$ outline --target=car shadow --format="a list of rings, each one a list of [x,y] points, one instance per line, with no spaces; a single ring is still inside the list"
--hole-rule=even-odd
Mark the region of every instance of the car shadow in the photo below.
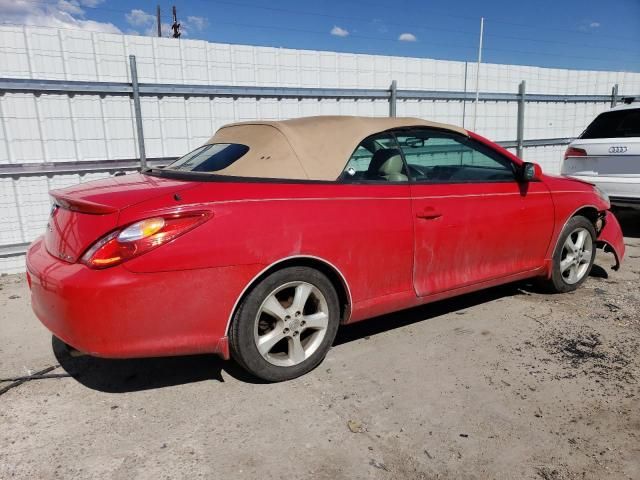
[[[623,208],[614,208],[614,213],[620,224],[625,237],[636,238],[640,238],[640,210],[627,209]]]
[[[591,277],[603,279],[608,279],[609,275],[607,271],[602,267],[596,264],[594,264],[589,275]]]
[[[52,345],[54,353],[61,367],[72,377],[84,386],[101,392],[116,393],[132,392],[213,380],[219,382],[224,382],[223,372],[242,382],[258,384],[266,383],[247,373],[232,361],[226,361],[214,355],[200,355],[173,357],[130,359],[107,359],[90,356],[72,356],[64,342],[52,336]],[[377,317],[340,328],[333,346],[342,345],[359,339],[390,331],[414,323],[431,319],[448,313],[459,312],[476,305],[534,290],[532,286],[525,283],[515,283],[488,289]]]
[[[60,365],[69,375],[86,387],[107,393],[121,393],[147,390],[211,380],[224,382],[222,374],[223,370],[235,378],[250,383],[263,383],[259,380],[247,373],[233,362],[228,362],[213,354],[169,357],[125,359],[109,359],[94,357],[89,355],[72,356],[64,343],[56,337],[52,337],[52,346],[54,354]]]
[[[532,284],[525,282],[518,282],[458,296],[451,298],[376,317],[341,327],[337,335],[334,345],[339,345],[400,328],[415,323],[432,319],[449,313],[464,314],[464,310],[474,306],[504,298],[528,293],[537,290]]]

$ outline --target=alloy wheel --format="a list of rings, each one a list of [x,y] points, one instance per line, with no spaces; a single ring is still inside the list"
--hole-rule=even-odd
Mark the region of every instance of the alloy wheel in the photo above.
[[[300,364],[316,352],[325,336],[329,322],[329,310],[326,299],[319,289],[310,283],[299,281],[285,283],[272,291],[262,303],[255,318],[254,331],[254,338],[257,349],[264,359],[275,366],[292,366]]]
[[[568,284],[574,284],[579,282],[587,273],[590,267],[593,249],[593,240],[589,231],[583,227],[579,227],[572,231],[567,237],[564,243],[560,263],[560,272],[564,281]]]

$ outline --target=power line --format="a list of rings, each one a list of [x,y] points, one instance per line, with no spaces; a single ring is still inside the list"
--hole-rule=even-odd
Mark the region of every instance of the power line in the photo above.
[[[618,64],[618,62],[609,58],[595,57],[588,57],[565,54],[554,54],[537,51],[531,51],[512,49],[508,49],[485,47],[484,50],[531,55],[551,56],[561,58],[571,58],[601,62],[612,64]],[[250,24],[230,22],[223,22],[220,26],[232,26],[256,29],[277,30],[282,30],[315,35],[326,35],[327,31],[316,31],[305,29],[301,29],[290,27],[285,27]],[[387,37],[383,38],[370,36],[356,35],[354,33],[353,37],[382,42],[392,42],[397,43],[397,39]],[[430,43],[429,46],[434,46],[451,47],[475,51],[477,47],[473,46],[457,45],[437,43]],[[103,30],[94,30],[79,28],[53,27],[57,29],[73,31],[85,31],[97,33],[105,33],[114,34]],[[0,25],[8,25],[21,27],[28,26],[51,28],[51,25],[33,24],[19,24],[8,22],[0,22]],[[429,58],[438,59],[430,56]]]
[[[192,0],[210,7],[213,3],[240,7],[300,15],[338,19],[363,23],[371,23],[359,17],[314,12],[246,3],[227,0]],[[527,41],[579,47],[594,48],[613,51],[637,53],[635,50],[597,45],[537,39],[487,32],[488,37]],[[422,31],[441,31],[470,36],[475,38],[477,34],[474,27],[473,31],[447,28],[431,25],[427,27],[421,24],[389,22],[385,20],[383,24],[407,28],[418,29]],[[566,29],[543,27],[490,18],[491,22],[539,30],[556,31],[567,33]],[[427,9],[418,7],[413,8],[426,12],[438,12],[443,16],[477,21],[477,17],[451,14],[442,10],[431,8]],[[130,11],[121,10],[98,6],[83,6],[83,8],[116,12],[128,14]],[[365,2],[358,0],[341,0],[350,3],[372,5],[388,8],[388,5],[375,2]],[[47,0],[21,0],[28,2],[54,6],[57,4]],[[638,40],[630,37],[615,36],[599,34],[600,38],[612,38],[628,40]],[[589,33],[576,30],[575,33],[590,35]]]
[[[497,19],[491,19],[492,23],[497,23],[520,27],[521,28],[535,29],[537,31],[542,31],[561,32],[566,35],[568,33],[586,35],[591,35],[591,33],[578,30],[579,29],[565,29],[550,27],[541,27],[537,25],[533,25],[520,23],[515,23],[510,21],[506,21]],[[640,39],[638,38],[622,36],[606,34],[597,34],[601,38],[608,38],[620,40],[631,41],[639,41]]]
[[[131,10],[127,10],[115,9],[107,7],[95,5],[81,5],[80,8],[84,9],[106,11],[128,14],[131,13]],[[20,3],[27,3],[51,7],[58,7],[58,1],[54,0],[53,1],[45,0],[20,0]]]
[[[578,29],[573,29],[554,27],[549,27],[513,22],[513,19],[504,19],[497,17],[488,17],[484,16],[485,20],[494,23],[499,23],[512,26],[523,27],[538,31],[542,30],[560,32],[566,35],[568,33],[574,33],[582,35],[591,35],[591,33],[582,31]],[[437,12],[443,16],[470,20],[477,22],[480,15],[472,16],[453,14],[448,10],[434,8],[430,6],[427,8],[419,6],[412,6],[412,10],[428,13]],[[389,4],[385,3],[374,2],[367,0],[339,0],[343,3],[351,3],[364,5],[368,7],[377,6],[385,10],[389,10]],[[609,38],[635,41],[639,41],[640,37],[632,37],[604,34],[598,34],[599,38]]]
[[[638,54],[638,50],[626,49],[614,47],[610,47],[599,45],[582,44],[549,40],[540,39],[536,39],[529,37],[523,37],[513,36],[498,34],[489,33],[485,36],[493,38],[498,38],[510,40],[514,40],[529,41],[533,42],[557,45],[563,45],[575,47],[589,48],[593,48],[621,52],[628,52]]]
[[[545,30],[561,32],[566,35],[568,32],[586,35],[590,35],[590,32],[585,32],[575,29],[544,27],[536,25],[517,23],[510,20],[492,17],[488,17],[484,16],[485,22],[489,21],[513,26],[524,27],[537,30]],[[410,7],[416,11],[421,11],[427,13],[437,12],[442,16],[467,20],[477,22],[481,15],[474,16],[455,14],[451,13],[451,10],[439,9],[430,6],[427,8],[419,5]],[[340,0],[341,3],[350,3],[363,5],[367,7],[376,6],[388,12],[390,4],[386,3],[373,2],[368,0]],[[611,38],[636,41],[640,40],[638,37],[628,37],[604,34],[599,34],[599,38]],[[257,4],[252,6],[258,8]],[[221,0],[212,0],[216,2]],[[247,6],[252,4],[243,4]],[[389,21],[385,23],[391,24]],[[476,35],[475,31],[472,35]]]
[[[327,31],[322,31],[288,27],[252,24],[223,21],[219,26],[234,26],[250,28],[274,30],[282,30],[310,34],[326,36],[329,32]],[[349,33],[349,37],[377,41],[381,41],[398,43],[397,38],[372,36]],[[447,43],[443,43],[429,42],[428,45],[433,46],[450,47],[475,50],[476,46],[463,45]]]
[[[610,58],[596,57],[587,57],[565,54],[551,54],[544,52],[540,52],[510,49],[490,48],[484,48],[484,50],[495,51],[502,51],[514,53],[527,54],[546,55],[558,57],[569,58],[603,61],[608,62],[616,62]],[[279,27],[263,25],[239,23],[224,22],[219,26],[237,26],[249,28],[276,30],[285,30],[313,34],[326,35],[326,32],[307,30],[309,29],[300,29],[289,27]],[[473,46],[458,45],[447,43],[437,43],[429,42],[429,46],[438,46],[459,48],[468,49],[475,51],[477,47]],[[396,38],[388,38],[368,36],[356,34],[349,34],[349,36],[371,40],[396,42]]]
[[[371,23],[359,17],[313,12],[261,5],[256,5],[238,2],[223,0],[214,0],[210,1],[202,0],[193,0],[195,2],[210,6],[215,3],[225,5],[269,11],[314,17],[319,17],[351,21],[362,23]],[[405,28],[409,27],[426,31],[444,31],[458,34],[471,36],[475,37],[476,33],[464,30],[446,28],[435,26],[425,27],[423,25],[390,22],[384,21],[385,25],[391,25]]]
[[[371,23],[365,21],[360,17],[348,16],[305,11],[251,4],[226,0],[213,0],[210,2],[203,0],[193,0],[199,3],[208,4],[215,3],[272,11],[294,14],[312,16],[317,16],[329,18],[356,21],[362,23]],[[525,37],[510,36],[497,34],[488,34],[488,36],[508,39],[511,40],[539,41],[546,43],[583,47],[603,49],[615,51],[623,51],[637,53],[637,50],[624,49],[598,45],[580,44],[565,42],[533,39]],[[424,31],[443,31],[475,37],[477,34],[474,27],[473,31],[446,28],[432,25],[427,26],[408,23],[399,23],[384,21],[385,25],[399,26],[405,28],[418,29]],[[459,18],[471,19],[477,21],[476,17],[461,16],[453,15],[444,15]],[[354,3],[364,3],[357,0],[342,0]],[[373,3],[377,6],[383,4]],[[506,23],[501,20],[500,23]]]

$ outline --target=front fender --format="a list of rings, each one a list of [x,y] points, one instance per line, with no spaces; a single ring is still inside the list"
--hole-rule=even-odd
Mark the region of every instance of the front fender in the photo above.
[[[605,249],[605,251],[610,251],[615,255],[616,264],[612,267],[615,271],[619,269],[625,253],[625,248],[623,235],[621,227],[617,219],[611,211],[607,211],[604,220],[604,225],[597,238],[597,246]]]

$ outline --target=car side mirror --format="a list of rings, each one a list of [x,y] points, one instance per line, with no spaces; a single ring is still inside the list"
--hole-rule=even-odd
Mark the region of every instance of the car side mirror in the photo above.
[[[536,181],[541,179],[542,175],[542,169],[538,164],[529,162],[524,162],[521,167],[521,180],[525,182]]]

